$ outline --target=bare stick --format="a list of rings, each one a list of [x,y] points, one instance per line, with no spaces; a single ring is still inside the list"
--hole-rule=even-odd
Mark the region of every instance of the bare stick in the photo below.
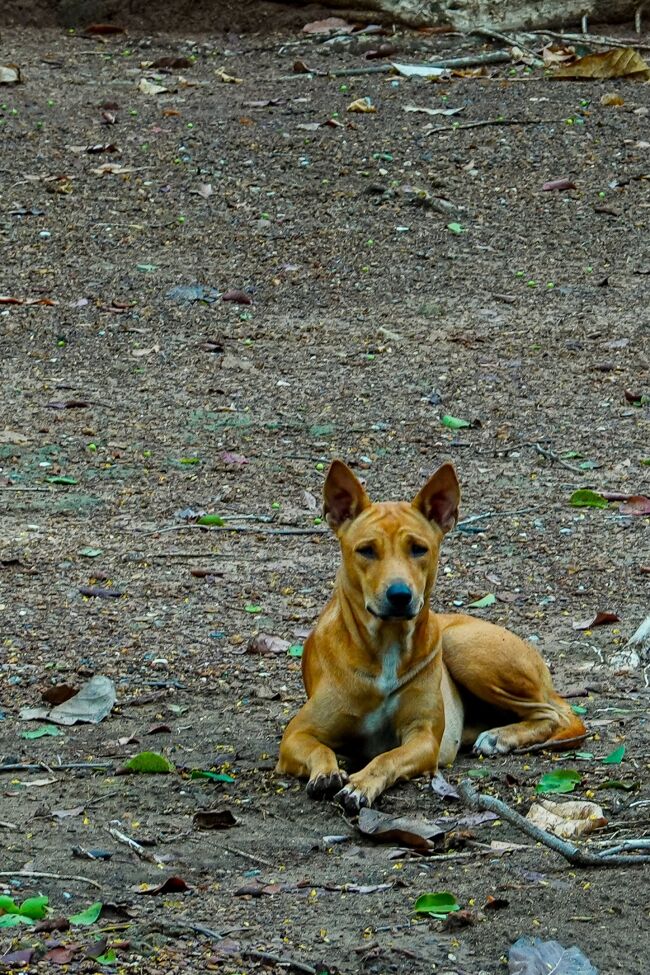
[[[317,975],[317,969],[310,965],[290,958],[284,958],[267,952],[241,947],[238,953],[241,957],[263,961],[302,972],[306,975]],[[188,929],[218,942],[225,937],[225,933],[218,932],[199,924],[175,919],[171,926]]]
[[[530,508],[520,509],[512,511],[490,511],[471,516],[457,523],[456,528],[461,528],[480,520],[501,516],[513,516],[528,513],[537,509],[528,507]]]
[[[485,37],[491,40],[496,40],[509,46],[517,48],[527,55],[533,58],[536,65],[542,65],[543,61],[531,50],[518,43],[516,39],[500,32],[483,27],[479,27],[471,31],[472,34]]]
[[[19,870],[13,871],[4,871],[0,872],[0,877],[6,877],[10,878],[21,877],[45,878],[69,881],[77,881],[85,883],[97,888],[101,890],[101,885],[92,879],[76,875],[62,875],[53,873],[27,870]]]
[[[537,35],[553,37],[566,41],[582,43],[586,45],[623,48],[632,47],[639,50],[650,50],[650,44],[643,44],[638,42],[638,39],[633,39],[627,40],[619,38],[613,38],[601,35],[566,33],[555,32],[550,30],[538,30],[530,32]]]
[[[426,134],[431,134],[441,132],[446,132],[450,133],[464,129],[470,129],[489,126],[502,126],[536,124],[555,124],[562,120],[556,119],[509,119],[499,118],[480,120],[464,123],[452,123],[452,125],[439,126],[426,130]]]
[[[563,750],[569,745],[581,743],[587,738],[588,734],[586,733],[575,737],[559,740],[551,739],[545,742],[535,744],[513,750],[513,754],[527,754],[546,750],[551,751],[559,751]]]
[[[79,762],[77,763],[65,763],[49,766],[42,763],[31,764],[13,763],[0,765],[0,773],[7,772],[47,771],[51,772],[77,769],[92,770],[111,771],[114,766],[110,763],[91,763]]]
[[[252,861],[268,867],[273,868],[274,864],[267,860],[255,855],[234,847],[226,846],[222,846],[221,848],[234,855],[238,855]]]
[[[534,443],[533,446],[538,453],[547,459],[559,464],[566,469],[572,472],[577,473],[584,474],[584,470],[570,464],[564,460],[554,451],[548,448],[543,447],[540,443]]]
[[[154,854],[149,852],[139,843],[120,831],[113,827],[107,825],[106,829],[115,840],[125,845],[140,858],[149,862],[162,866],[163,862]]]
[[[535,840],[558,853],[572,864],[578,866],[627,866],[642,863],[650,863],[650,854],[628,855],[608,854],[607,848],[599,853],[588,852],[538,827],[511,808],[500,799],[476,791],[470,780],[464,779],[458,785],[458,792],[465,803],[472,809],[491,811]]]
[[[144,537],[178,531],[198,529],[211,532],[233,532],[259,534],[283,536],[300,535],[320,535],[327,534],[327,530],[316,527],[311,529],[299,528],[271,529],[260,527],[247,526],[211,525],[185,524],[164,527],[142,533]]]

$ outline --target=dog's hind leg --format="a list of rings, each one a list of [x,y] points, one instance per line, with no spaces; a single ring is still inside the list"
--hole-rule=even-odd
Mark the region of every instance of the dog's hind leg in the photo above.
[[[444,615],[439,617],[442,631],[443,658],[454,681],[473,695],[499,712],[506,712],[519,719],[484,731],[477,737],[474,748],[477,753],[488,755],[503,754],[519,748],[552,740],[572,739],[585,733],[584,723],[572,711],[568,703],[555,692],[548,668],[537,651],[529,644],[505,629],[467,616]],[[472,716],[468,713],[467,718],[470,723]]]

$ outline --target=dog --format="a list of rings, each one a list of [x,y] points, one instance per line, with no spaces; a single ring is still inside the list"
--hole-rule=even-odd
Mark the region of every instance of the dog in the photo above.
[[[412,502],[372,502],[358,479],[342,461],[334,460],[324,483],[324,515],[340,542],[341,562],[332,596],[305,643],[301,668],[308,700],[284,730],[276,771],[308,779],[307,793],[314,798],[334,797],[350,814],[370,805],[395,782],[434,772],[453,762],[461,745],[473,743],[478,755],[493,756],[548,741],[560,742],[585,735],[583,722],[554,690],[549,670],[536,649],[504,628],[460,614],[436,614],[428,606],[436,578],[441,540],[457,523],[461,492],[453,465],[445,462],[430,478]],[[349,775],[338,766],[337,751],[361,767]]]

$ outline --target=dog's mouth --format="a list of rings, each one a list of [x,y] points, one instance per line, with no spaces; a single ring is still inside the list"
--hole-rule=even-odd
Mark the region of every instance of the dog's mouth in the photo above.
[[[399,610],[391,609],[390,611],[382,612],[374,609],[371,605],[367,604],[366,609],[371,615],[380,620],[385,622],[394,621],[405,621],[412,620],[417,614],[414,610],[408,607],[403,610]]]

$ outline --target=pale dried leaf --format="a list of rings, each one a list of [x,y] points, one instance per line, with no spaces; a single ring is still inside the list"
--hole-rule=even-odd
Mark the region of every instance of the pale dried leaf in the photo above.
[[[377,109],[372,103],[369,97],[362,97],[355,100],[348,105],[346,110],[349,112],[358,113],[376,113]]]
[[[650,80],[650,69],[638,52],[631,48],[618,48],[585,56],[569,65],[561,66],[552,77],[559,79],[571,79],[575,78],[590,79],[604,79],[628,77],[638,80]]]
[[[147,95],[156,95],[168,92],[169,88],[154,82],[152,82],[145,78],[141,78],[138,87],[139,91]]]
[[[243,84],[243,79],[227,74],[223,68],[218,68],[215,72],[216,77],[222,82],[228,84]]]
[[[607,825],[608,820],[604,817],[602,808],[595,803],[587,801],[577,800],[561,803],[546,799],[542,799],[531,806],[526,818],[535,825],[562,838],[572,840]]]
[[[20,68],[14,64],[7,64],[5,65],[0,65],[0,84],[5,84],[7,85],[20,83],[21,79]]]

